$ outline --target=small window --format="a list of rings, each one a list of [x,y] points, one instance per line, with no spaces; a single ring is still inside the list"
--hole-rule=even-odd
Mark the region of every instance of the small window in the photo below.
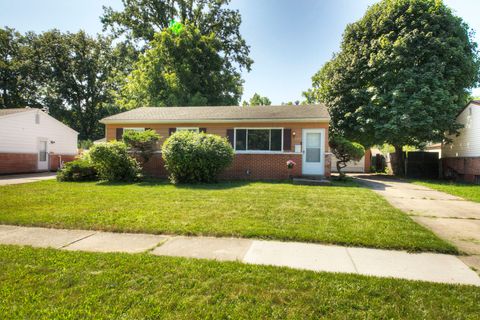
[[[235,150],[240,151],[282,151],[282,129],[235,129]]]
[[[123,132],[132,131],[141,132],[145,131],[145,128],[123,128]]]
[[[189,131],[199,133],[199,128],[197,127],[177,127],[176,129],[177,133],[179,131]]]
[[[470,107],[469,110],[469,115],[472,116],[472,107]]]
[[[36,113],[35,116],[35,122],[36,124],[40,124],[40,114]]]

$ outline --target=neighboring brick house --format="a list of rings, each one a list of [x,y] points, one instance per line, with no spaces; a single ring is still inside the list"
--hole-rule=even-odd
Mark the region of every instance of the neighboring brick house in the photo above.
[[[295,177],[302,176],[330,176],[331,165],[328,138],[329,115],[325,105],[310,105],[306,106],[264,106],[240,107],[236,106],[220,107],[143,107],[108,117],[99,121],[106,125],[106,141],[121,139],[125,130],[137,130],[154,129],[162,138],[159,143],[159,148],[166,138],[178,130],[190,130],[218,135],[227,138],[234,148],[236,154],[232,165],[222,174],[221,178],[230,179],[285,179],[290,175],[285,163],[289,160],[294,160],[297,164],[290,174]],[[160,151],[144,166],[147,173],[159,177],[167,177]]]
[[[14,109],[0,109],[0,174],[22,173],[55,170],[59,167],[62,162],[71,161],[77,154],[77,139],[78,133],[41,110],[33,108],[16,108]]]
[[[444,144],[441,149],[442,167],[443,173],[446,178],[454,178],[470,182],[480,183],[480,100],[472,100],[458,115],[456,121],[464,126],[460,131],[459,136],[450,136],[452,143]]]

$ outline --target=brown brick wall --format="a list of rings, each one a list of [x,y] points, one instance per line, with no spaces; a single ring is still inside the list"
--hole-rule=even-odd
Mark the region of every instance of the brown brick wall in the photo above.
[[[50,171],[56,171],[59,169],[60,165],[60,161],[64,163],[64,164],[71,161],[76,160],[74,159],[78,156],[76,155],[64,155],[50,154],[49,157],[49,163]]]
[[[302,154],[293,154],[284,153],[280,154],[236,154],[232,165],[228,168],[220,175],[220,179],[250,179],[254,180],[269,179],[288,179],[290,174],[293,177],[298,177],[302,175]],[[165,178],[169,175],[164,166],[164,163],[160,153],[156,153],[144,166],[144,173],[149,176],[160,178]],[[330,163],[331,155],[327,153],[325,161],[325,176],[330,177]],[[297,164],[290,172],[286,166],[287,160],[293,160]]]
[[[33,172],[37,172],[37,154],[4,153],[0,153],[0,174],[26,173]]]
[[[30,173],[39,171],[37,166],[38,154],[34,153],[32,154],[10,153],[0,153],[0,174]],[[59,164],[59,160],[60,156],[55,154],[50,154],[49,157],[50,157],[49,162],[50,171],[54,171],[58,170]],[[62,161],[65,163],[74,160],[76,156],[72,155],[62,155]]]
[[[143,167],[144,173],[148,176],[159,178],[165,178],[168,176],[168,172],[166,170],[164,166],[164,162],[162,158],[161,153],[155,153]]]
[[[469,182],[478,182],[480,178],[480,157],[461,157],[459,158],[442,158],[442,169],[444,177],[449,178],[454,178],[458,180]]]
[[[293,177],[297,177],[301,176],[302,168],[302,154],[236,154],[232,165],[219,177],[223,179],[251,179],[255,180],[264,179],[288,179],[290,174]],[[286,164],[287,160],[293,160],[297,165],[292,169],[288,171]]]

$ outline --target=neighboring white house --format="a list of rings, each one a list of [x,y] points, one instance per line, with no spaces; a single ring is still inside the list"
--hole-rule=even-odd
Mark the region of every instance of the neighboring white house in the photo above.
[[[31,108],[18,108],[14,109],[0,109],[0,174],[56,170],[63,162],[72,160],[77,154],[77,132],[39,109]]]
[[[443,171],[447,176],[454,175],[459,178],[467,181],[474,182],[480,180],[480,100],[473,100],[458,114],[456,121],[464,126],[460,131],[460,136],[448,136],[453,142],[442,145],[442,157]]]

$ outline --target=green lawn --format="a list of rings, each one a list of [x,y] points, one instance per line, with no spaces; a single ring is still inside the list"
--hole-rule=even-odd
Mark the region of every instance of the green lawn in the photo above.
[[[434,189],[457,196],[471,201],[480,202],[480,185],[476,185],[463,183],[458,183],[450,181],[434,180],[430,180],[426,181],[414,181],[415,184],[422,185]]]
[[[65,228],[94,229],[114,231],[200,235],[233,236],[329,243],[385,248],[447,252],[456,252],[455,248],[414,222],[405,214],[389,205],[385,200],[371,191],[351,183],[334,186],[300,186],[287,183],[237,182],[206,185],[174,186],[162,181],[152,181],[133,184],[85,183],[60,183],[53,180],[27,184],[0,187],[0,223]]]
[[[318,273],[273,267],[248,265],[239,263],[153,256],[145,254],[109,254],[70,252],[58,250],[11,246],[0,246],[0,319],[7,319],[234,319],[316,319],[325,317],[343,319],[477,319],[480,312],[480,287],[438,284],[333,273]]]

